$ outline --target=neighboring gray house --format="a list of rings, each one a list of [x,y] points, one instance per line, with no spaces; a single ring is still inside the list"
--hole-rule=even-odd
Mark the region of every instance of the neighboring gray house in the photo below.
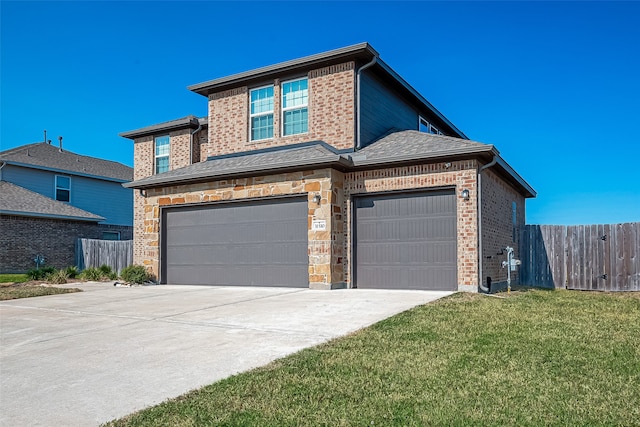
[[[133,179],[133,169],[120,163],[76,154],[53,145],[42,142],[21,146],[0,152],[0,272],[23,272],[35,266],[34,259],[37,255],[43,256],[47,265],[60,268],[75,264],[75,245],[77,238],[128,240],[132,238],[133,213],[133,192],[121,185]]]

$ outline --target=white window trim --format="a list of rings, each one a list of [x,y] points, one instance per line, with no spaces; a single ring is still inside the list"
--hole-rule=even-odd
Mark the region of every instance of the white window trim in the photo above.
[[[154,160],[153,165],[154,175],[159,173],[157,169],[157,159],[160,158],[167,158],[169,167],[167,170],[168,172],[170,169],[170,158],[171,146],[170,135],[161,135],[159,136],[155,136],[153,142],[154,142],[153,147]],[[169,152],[165,155],[158,156],[156,155],[157,143],[157,139],[162,138],[165,137],[169,138]]]
[[[54,184],[54,200],[63,202],[64,203],[70,203],[71,201],[71,176],[61,175],[55,175]],[[67,201],[62,201],[57,199],[57,193],[58,189],[65,190],[69,192],[69,200]],[[58,179],[59,177],[66,178],[69,180],[69,187],[67,188],[62,187],[58,186]]]
[[[418,130],[420,130],[420,126],[423,124],[428,128],[429,132],[425,132],[429,134],[444,135],[440,130],[429,121],[423,117],[422,116],[418,116]]]
[[[307,103],[303,105],[296,105],[298,106],[284,108],[284,93],[283,86],[287,83],[293,82],[301,80],[307,80],[307,91],[309,91],[309,77],[300,77],[298,78],[292,79],[281,82],[280,87],[280,108],[281,112],[280,121],[280,135],[283,137],[289,137],[299,135],[304,135],[309,133],[309,121],[308,117],[309,111],[309,94],[307,97]],[[284,115],[285,112],[295,110],[302,109],[307,107],[307,130],[308,131],[289,135],[284,135],[284,128],[285,124]]]
[[[252,88],[249,91],[249,110],[248,139],[250,142],[259,141],[263,141],[273,139],[274,135],[272,133],[272,136],[267,138],[253,139],[252,136],[252,118],[269,115],[269,114],[273,115],[274,123],[275,121],[275,85],[271,84],[270,85],[266,85],[258,87]],[[262,89],[268,88],[270,87],[274,88],[274,108],[269,112],[264,112],[252,114],[251,111],[251,92]]]

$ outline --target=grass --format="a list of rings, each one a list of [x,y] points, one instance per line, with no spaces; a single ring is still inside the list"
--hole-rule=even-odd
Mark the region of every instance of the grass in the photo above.
[[[0,300],[8,300],[32,297],[78,292],[82,291],[80,289],[72,288],[61,288],[37,286],[0,286]]]
[[[468,294],[457,294],[443,300],[405,312],[351,335],[279,360],[265,367],[234,376],[108,424],[112,426],[317,426],[354,426],[495,425],[529,426],[548,425],[640,425],[640,294],[617,294],[537,290],[512,294],[504,299]]]
[[[26,274],[0,274],[0,283],[21,283],[25,282],[29,279],[28,278]]]

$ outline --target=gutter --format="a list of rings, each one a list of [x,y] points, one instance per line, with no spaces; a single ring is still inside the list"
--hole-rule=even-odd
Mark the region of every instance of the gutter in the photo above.
[[[490,292],[490,288],[483,286],[483,271],[482,264],[483,266],[482,239],[482,182],[481,180],[483,171],[497,164],[499,157],[495,154],[491,162],[479,168],[477,182],[478,187],[477,194],[477,203],[478,221],[477,225],[478,233],[478,249],[477,253],[479,254],[479,275],[478,286],[483,292],[488,293]]]
[[[199,119],[197,119],[198,121],[198,127],[192,132],[190,132],[190,150],[189,165],[193,164],[193,138],[195,134],[199,132],[202,128],[202,126],[200,123]]]
[[[356,137],[356,143],[354,149],[356,151],[361,149],[361,75],[363,71],[372,66],[378,61],[379,55],[376,53],[371,61],[358,69],[356,76],[356,118],[357,122]]]

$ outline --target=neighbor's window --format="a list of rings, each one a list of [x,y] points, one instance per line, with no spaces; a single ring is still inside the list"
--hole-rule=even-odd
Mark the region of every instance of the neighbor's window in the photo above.
[[[282,108],[283,136],[305,133],[308,132],[308,78],[301,79],[282,83]]]
[[[169,169],[169,162],[170,140],[169,136],[155,137],[155,172],[156,174],[168,171]]]
[[[120,232],[116,231],[106,231],[102,233],[102,240],[112,240],[116,241],[120,240]]]
[[[56,200],[64,202],[70,202],[70,186],[71,178],[66,176],[62,176],[56,175],[55,178],[55,192]]]
[[[419,117],[419,124],[418,129],[420,132],[433,134],[442,135],[444,134],[436,127],[428,121],[422,117]]]
[[[251,141],[273,138],[274,106],[274,86],[268,86],[266,87],[258,88],[250,91],[250,124],[251,122],[250,137]]]

